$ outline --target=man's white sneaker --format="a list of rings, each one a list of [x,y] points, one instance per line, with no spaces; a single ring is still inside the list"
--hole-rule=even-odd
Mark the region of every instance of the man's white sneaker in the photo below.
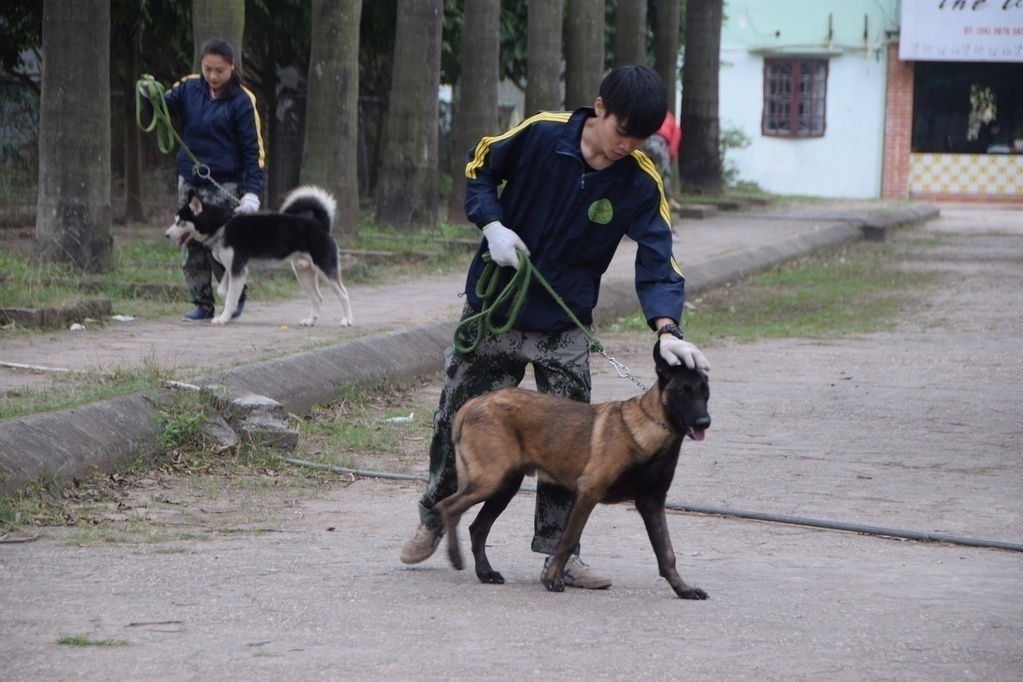
[[[444,526],[432,527],[420,523],[417,527],[415,533],[402,547],[400,558],[401,562],[407,564],[416,564],[426,560],[433,554],[444,535]]]
[[[595,572],[576,555],[572,555],[567,562],[563,571],[563,578],[565,586],[587,589],[606,589],[612,586],[612,580]],[[544,563],[544,571],[548,568],[552,556],[548,556]]]

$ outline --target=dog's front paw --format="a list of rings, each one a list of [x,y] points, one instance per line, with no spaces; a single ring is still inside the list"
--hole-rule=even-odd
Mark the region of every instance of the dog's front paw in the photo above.
[[[311,327],[315,325],[317,318],[315,317],[309,317],[300,321],[300,326],[307,327]]]
[[[477,571],[477,576],[480,581],[485,584],[505,584],[505,580],[502,574],[493,570],[487,571]]]
[[[547,590],[553,592],[564,592],[565,588],[565,584],[563,578],[557,578],[549,579],[544,577],[542,581]]]
[[[355,324],[354,323],[351,319],[345,318],[340,321],[340,326],[343,327],[353,326]]]
[[[231,316],[225,313],[218,316],[211,320],[211,323],[215,325],[225,325],[231,320]]]

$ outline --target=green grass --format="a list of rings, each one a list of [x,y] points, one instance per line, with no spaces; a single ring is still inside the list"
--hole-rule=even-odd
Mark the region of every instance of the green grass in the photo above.
[[[201,539],[223,532],[258,532],[264,523],[289,512],[277,502],[283,488],[292,498],[317,494],[324,485],[335,485],[337,476],[321,470],[283,465],[281,452],[247,443],[220,448],[204,429],[216,408],[216,399],[206,392],[180,391],[161,399],[160,409],[154,416],[161,426],[158,449],[111,475],[95,472],[62,483],[53,476],[43,476],[21,489],[0,494],[0,532],[37,533],[76,545],[134,542],[149,544]],[[344,385],[331,404],[314,408],[308,417],[291,416],[291,425],[301,433],[298,449],[285,456],[334,467],[406,471],[418,462],[431,430],[432,405],[414,403],[410,387],[384,383],[374,386]],[[189,506],[188,499],[229,501],[212,522],[204,506]],[[155,481],[174,477],[176,491],[185,498],[166,499]],[[389,417],[407,417],[411,410],[417,416],[411,421],[389,422]],[[163,524],[168,509],[174,511],[176,523]]]
[[[720,287],[691,298],[682,319],[686,337],[698,345],[722,339],[748,343],[764,338],[796,338],[827,339],[890,330],[897,325],[914,291],[931,284],[933,277],[899,268],[898,247],[872,242],[858,242],[848,246],[815,254],[784,264],[731,286]],[[617,322],[618,329],[646,329],[645,320],[638,314]]]
[[[298,419],[295,426],[300,434],[299,448],[294,457],[318,464],[353,469],[365,468],[358,458],[367,456],[376,457],[382,455],[399,458],[399,468],[404,468],[402,445],[409,440],[425,441],[432,429],[431,418],[435,404],[408,404],[407,387],[385,384],[366,388],[351,384],[341,388],[335,400],[328,405],[316,406],[308,416]]]
[[[58,410],[129,394],[153,388],[168,380],[175,378],[171,372],[162,368],[154,361],[148,359],[136,366],[125,368],[121,367],[70,374],[59,384],[43,389],[12,390],[0,391],[0,421],[15,418],[46,411]]]
[[[141,318],[150,318],[179,313],[185,297],[180,267],[182,255],[162,238],[162,230],[135,231],[119,234],[115,240],[114,267],[109,273],[86,275],[72,266],[34,262],[29,256],[10,250],[0,252],[0,307],[27,308],[69,306],[89,299],[106,298],[111,300],[114,312]],[[465,269],[472,249],[465,241],[479,241],[479,231],[472,228],[442,224],[433,229],[400,230],[378,226],[369,221],[362,221],[357,237],[341,242],[341,249],[355,253],[342,259],[345,282],[350,283],[378,283],[429,272],[443,272],[453,269]],[[251,295],[262,300],[273,300],[301,295],[301,290],[288,265],[262,268],[249,282]]]

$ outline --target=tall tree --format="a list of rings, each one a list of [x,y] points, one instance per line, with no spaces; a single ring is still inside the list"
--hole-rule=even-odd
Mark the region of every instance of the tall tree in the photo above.
[[[568,0],[568,9],[565,24],[565,57],[566,61],[565,82],[565,107],[570,110],[593,103],[597,96],[604,71],[605,52],[604,47],[605,7],[603,0]]]
[[[654,0],[653,32],[654,36],[654,68],[661,77],[668,92],[669,111],[675,113],[677,103],[678,61],[680,42],[680,0]]]
[[[316,184],[330,189],[339,203],[335,229],[342,237],[354,237],[358,232],[359,196],[357,147],[358,140],[359,34],[362,0],[312,0],[312,27],[306,117],[305,140],[301,178],[302,184]]]
[[[683,94],[680,122],[685,135],[686,147],[680,161],[681,186],[684,190],[717,194],[722,190],[722,177],[719,144],[720,130],[718,113],[719,89],[720,40],[722,21],[722,0],[687,0],[686,12],[685,41],[686,48],[683,69]]]
[[[532,0],[528,6],[527,72],[528,76],[525,100],[525,111],[527,116],[541,110],[559,110],[562,106],[561,86],[562,34],[564,0]]]
[[[312,22],[310,0],[246,0],[244,46],[246,79],[256,94],[266,144],[265,193],[267,206],[278,206],[285,193],[299,184],[302,164],[302,150],[305,131],[306,77],[308,70]]]
[[[615,16],[614,65],[647,64],[646,40],[647,30],[647,0],[618,0]]]
[[[245,0],[192,0],[194,43],[194,65],[197,73],[200,68],[199,50],[206,41],[213,38],[223,38],[228,40],[235,49],[235,66],[240,76],[243,71],[243,38],[245,18]]]
[[[145,217],[142,176],[143,161],[141,131],[135,123],[136,100],[134,96],[136,80],[141,73],[141,39],[145,25],[142,10],[138,3],[120,3],[120,7],[113,7],[111,21],[111,82],[113,88],[125,94],[120,99],[123,115],[121,127],[124,150],[124,183],[125,219],[130,222],[143,222]]]
[[[481,136],[498,133],[498,90],[501,6],[500,0],[475,0],[465,4],[462,31],[462,54],[473,56],[463,62],[454,129],[454,150],[451,161],[452,190],[448,201],[448,220],[453,223],[466,221],[464,213],[466,152]]]
[[[444,0],[398,0],[393,72],[385,128],[382,167],[377,186],[376,221],[396,227],[434,227],[437,221],[438,161],[438,104]]]
[[[35,255],[39,260],[72,264],[87,272],[104,272],[113,265],[113,244],[110,198],[111,180],[111,116],[109,76],[110,0],[46,0],[43,7],[42,47],[44,52],[40,114],[38,205],[34,247]]]

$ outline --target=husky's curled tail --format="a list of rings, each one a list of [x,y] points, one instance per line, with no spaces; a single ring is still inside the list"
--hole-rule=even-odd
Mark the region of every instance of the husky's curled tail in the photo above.
[[[329,232],[335,219],[337,206],[335,199],[330,193],[319,187],[308,185],[293,189],[285,198],[280,208],[280,213],[295,215],[309,214]]]

